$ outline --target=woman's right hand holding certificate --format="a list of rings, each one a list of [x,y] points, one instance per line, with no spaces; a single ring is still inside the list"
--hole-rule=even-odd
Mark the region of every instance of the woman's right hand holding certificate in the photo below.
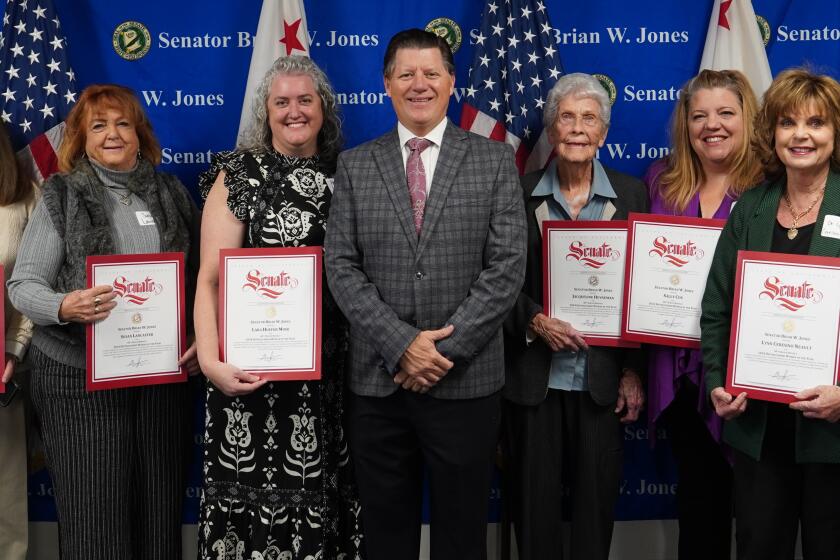
[[[713,389],[710,395],[712,403],[718,416],[726,420],[730,420],[739,416],[746,410],[747,402],[747,392],[742,392],[735,398],[722,387],[718,387]]]
[[[588,350],[588,346],[584,340],[582,335],[569,323],[558,319],[549,317],[542,313],[537,313],[531,321],[529,326],[534,333],[544,340],[554,353],[563,350],[575,352],[581,350]]]

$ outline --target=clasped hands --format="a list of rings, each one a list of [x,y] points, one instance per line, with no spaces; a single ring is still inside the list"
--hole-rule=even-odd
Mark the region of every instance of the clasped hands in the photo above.
[[[399,362],[400,369],[394,377],[394,382],[407,390],[421,393],[425,393],[447,374],[454,364],[438,352],[435,343],[450,336],[454,330],[454,325],[448,325],[443,328],[435,330],[421,331],[411,343],[404,353]]]
[[[793,396],[798,400],[788,405],[791,409],[799,411],[807,418],[825,420],[832,423],[840,421],[840,387],[831,385],[821,385],[798,392]],[[742,391],[736,398],[731,395],[722,387],[717,387],[711,393],[711,399],[717,414],[721,417],[728,420],[737,417],[746,410],[747,402],[747,393]]]

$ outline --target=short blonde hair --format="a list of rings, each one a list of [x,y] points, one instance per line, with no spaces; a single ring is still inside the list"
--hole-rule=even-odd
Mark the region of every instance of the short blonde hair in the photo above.
[[[151,124],[132,89],[114,84],[94,84],[85,88],[65,121],[65,131],[64,138],[58,153],[58,166],[61,171],[70,171],[85,156],[86,130],[89,119],[95,111],[107,108],[112,108],[120,111],[130,119],[138,137],[142,156],[156,166],[161,162],[161,148],[153,132]]]
[[[756,136],[754,147],[765,169],[765,174],[769,177],[776,178],[784,173],[784,166],[775,151],[775,131],[779,118],[796,114],[803,110],[813,102],[820,114],[834,127],[834,149],[829,162],[834,169],[840,169],[840,84],[830,76],[816,74],[803,68],[785,70],[778,75],[765,94],[764,101],[756,120]]]

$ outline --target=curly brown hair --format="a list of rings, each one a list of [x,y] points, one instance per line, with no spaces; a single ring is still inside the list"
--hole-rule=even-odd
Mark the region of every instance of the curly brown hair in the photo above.
[[[785,169],[775,150],[775,132],[778,121],[782,117],[795,115],[808,108],[811,102],[821,115],[834,127],[834,148],[829,164],[836,170],[840,170],[840,83],[826,75],[820,75],[803,68],[784,70],[775,79],[765,94],[763,104],[756,118],[756,134],[753,146],[764,167],[765,175],[769,178],[777,178],[783,174]]]
[[[113,84],[94,84],[85,88],[65,121],[65,135],[58,153],[58,164],[61,171],[70,171],[85,155],[86,130],[90,117],[95,111],[112,108],[121,112],[132,122],[139,140],[141,155],[155,166],[161,162],[161,150],[160,145],[153,132],[151,124],[133,90],[124,86]]]

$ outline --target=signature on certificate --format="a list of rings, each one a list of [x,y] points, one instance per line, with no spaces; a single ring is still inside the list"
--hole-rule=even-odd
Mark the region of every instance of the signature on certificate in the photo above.
[[[267,362],[271,362],[277,360],[282,356],[279,354],[277,354],[273,351],[260,355],[258,359],[260,361]]]
[[[666,318],[660,322],[660,326],[662,326],[670,328],[681,327],[683,323],[681,319],[675,318]]]
[[[606,322],[602,320],[598,320],[597,318],[588,318],[583,321],[583,326],[586,327],[592,328],[593,327],[603,326]]]
[[[127,363],[127,367],[137,369],[144,365],[148,364],[150,361],[143,358],[139,357],[134,359]]]
[[[790,381],[796,378],[796,375],[791,373],[786,369],[782,372],[777,370],[770,377],[776,380],[782,382]]]

